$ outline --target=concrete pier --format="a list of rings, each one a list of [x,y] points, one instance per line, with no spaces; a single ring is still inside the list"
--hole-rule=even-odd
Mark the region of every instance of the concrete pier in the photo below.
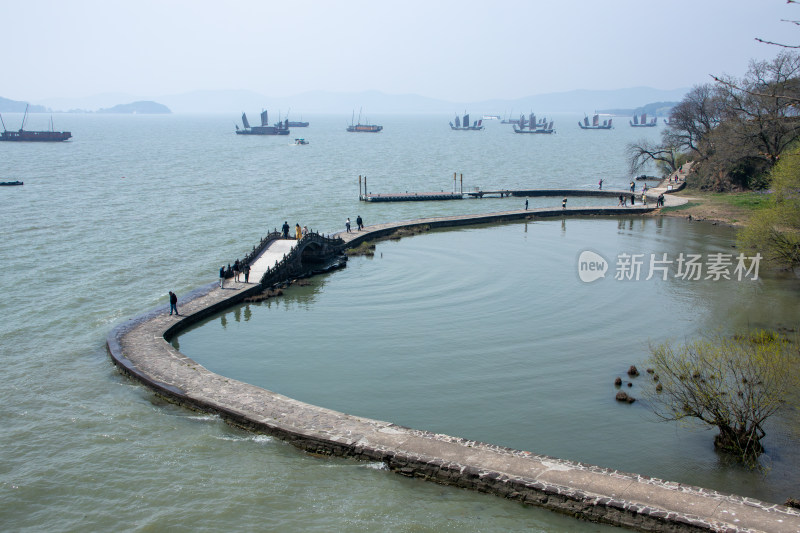
[[[259,285],[227,282],[224,290],[213,282],[180,301],[181,317],[170,316],[163,307],[120,325],[107,336],[108,351],[118,368],[168,399],[194,409],[216,413],[231,424],[282,438],[307,452],[381,461],[398,474],[490,493],[589,520],[649,531],[687,531],[800,533],[800,512],[783,506],[700,488],[470,440],[403,427],[392,423],[355,416],[300,402],[274,392],[215,374],[172,347],[168,341],[180,331],[262,290]],[[431,218],[365,227],[364,231],[339,234],[348,247],[401,229],[425,226],[433,228],[549,217],[631,214],[647,212],[654,208],[639,206],[632,208],[583,208],[523,210],[477,215]]]

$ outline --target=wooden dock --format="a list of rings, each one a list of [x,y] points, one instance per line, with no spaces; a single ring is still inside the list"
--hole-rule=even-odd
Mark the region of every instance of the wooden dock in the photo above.
[[[460,193],[442,192],[424,192],[377,194],[361,194],[360,200],[368,202],[394,202],[417,201],[459,200],[465,197]]]

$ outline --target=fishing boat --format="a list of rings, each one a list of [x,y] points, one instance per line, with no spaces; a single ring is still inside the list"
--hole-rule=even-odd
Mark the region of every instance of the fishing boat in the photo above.
[[[602,124],[599,123],[599,114],[594,114],[592,118],[592,122],[590,126],[588,115],[583,120],[583,122],[579,121],[578,124],[581,129],[602,130],[608,130],[612,129],[612,123],[613,119],[608,119],[604,120]]]
[[[280,121],[271,127],[268,123],[268,113],[266,110],[261,112],[261,126],[255,126],[251,127],[245,113],[243,111],[242,118],[243,127],[241,130],[237,124],[236,127],[236,134],[245,135],[289,135],[289,123],[288,119],[283,122]]]
[[[292,128],[293,127],[307,127],[309,126],[309,122],[305,121],[302,120],[302,115],[300,121],[296,121],[288,120],[288,117],[291,111],[291,108],[287,113],[286,118],[288,121],[288,127]]]
[[[0,182],[0,186],[20,186],[24,184],[22,181],[9,181],[5,182]]]
[[[354,111],[353,114],[353,118],[351,118],[351,124],[347,127],[346,132],[369,132],[376,133],[382,131],[383,126],[379,125],[369,124],[361,124],[361,111],[360,109],[358,123],[354,123]]]
[[[657,124],[657,118],[653,117],[648,123],[646,112],[639,117],[635,113],[633,116],[633,120],[629,121],[630,127],[655,127]]]
[[[514,132],[524,134],[551,134],[555,133],[553,126],[553,121],[547,122],[546,118],[537,119],[536,115],[531,112],[528,118],[521,114],[518,124],[513,125]]]
[[[306,145],[310,143],[303,138],[295,138],[294,140],[294,144],[297,145]]]
[[[452,130],[465,131],[479,131],[484,129],[484,126],[482,126],[482,119],[475,121],[471,127],[470,124],[470,115],[465,113],[463,117],[463,123],[460,119],[458,115],[455,116],[455,125],[450,121],[450,126]]]
[[[0,135],[0,141],[20,141],[43,142],[56,142],[65,141],[72,137],[71,132],[54,131],[52,115],[50,119],[50,131],[28,131],[24,129],[28,111],[27,104],[21,127],[18,131],[11,131],[7,130],[1,115],[0,118],[0,123],[2,123],[3,131]]]
[[[501,124],[519,124],[519,120],[517,119],[513,119],[511,118],[511,114],[509,114],[508,117],[501,120]],[[512,113],[513,115],[513,111],[512,109]]]

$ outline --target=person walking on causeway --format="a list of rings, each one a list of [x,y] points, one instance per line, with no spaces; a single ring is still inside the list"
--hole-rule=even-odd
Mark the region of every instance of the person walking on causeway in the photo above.
[[[359,214],[356,220],[358,230],[360,231],[363,230],[363,221]]]
[[[175,293],[171,291],[169,291],[170,312],[170,316],[172,315],[174,310],[174,312],[176,316],[180,316],[177,309],[177,297]]]
[[[289,229],[288,221],[285,221],[282,227],[283,236],[284,240],[289,238]]]

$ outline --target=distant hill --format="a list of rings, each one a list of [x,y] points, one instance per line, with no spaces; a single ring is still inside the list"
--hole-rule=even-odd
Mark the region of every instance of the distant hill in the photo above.
[[[138,114],[170,114],[171,110],[167,106],[151,101],[139,101],[128,104],[122,104],[116,105],[110,108],[99,109],[96,113]]]
[[[51,112],[50,109],[40,105],[30,105],[26,102],[12,100],[0,97],[0,112],[15,113],[15,112],[24,113],[27,105],[29,106],[28,111],[30,113],[46,113]]]
[[[668,117],[673,107],[674,107],[680,103],[676,101],[668,102],[653,102],[640,107],[634,108],[611,109],[599,110],[597,112],[616,115],[627,116],[646,114],[650,116],[657,116]]]
[[[669,102],[681,100],[689,88],[666,90],[643,87],[634,87],[614,90],[579,90],[534,95],[513,99],[494,99],[475,102],[451,101],[412,94],[389,94],[375,90],[347,93],[314,91],[288,96],[269,96],[255,91],[241,90],[196,91],[178,94],[154,96],[130,95],[110,93],[80,98],[52,98],[38,102],[57,110],[99,110],[104,113],[131,113],[113,104],[117,102],[138,100],[154,99],[168,107],[168,112],[181,113],[223,113],[238,117],[243,112],[256,113],[266,109],[272,118],[289,114],[290,120],[309,114],[343,114],[349,117],[361,109],[367,117],[383,114],[438,114],[449,115],[466,111],[476,116],[483,114],[507,115],[534,112],[541,115],[560,112],[585,113],[607,109],[626,109],[628,116],[639,107],[652,102]],[[137,113],[148,112],[136,109]]]

